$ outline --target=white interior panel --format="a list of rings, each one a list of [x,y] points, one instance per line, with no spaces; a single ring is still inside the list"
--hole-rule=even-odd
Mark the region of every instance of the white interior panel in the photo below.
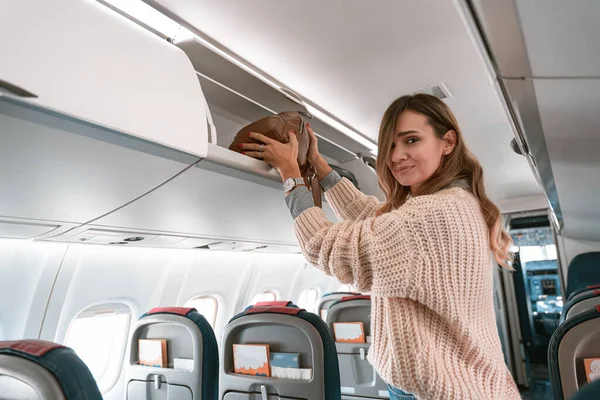
[[[546,144],[550,158],[564,220],[564,236],[587,240],[600,240],[600,208],[596,197],[600,192],[600,159],[599,154],[600,148],[598,111],[600,107],[600,80],[534,80],[536,95],[543,127]]]
[[[2,221],[0,218],[0,238],[11,238],[26,239],[45,234],[58,228],[59,225],[16,222]]]
[[[0,216],[78,223],[85,223],[117,208],[154,188],[195,162],[199,158],[136,139],[83,122],[29,107],[22,103],[10,101],[0,96],[0,193]]]
[[[68,246],[61,244],[33,243],[22,240],[11,240],[1,239],[0,247],[0,340],[13,340],[25,338],[38,339],[48,299],[50,295],[53,283]]]
[[[181,50],[150,32],[93,0],[63,0],[57,1],[24,0],[0,2],[0,15],[7,16],[0,25],[0,36],[7,38],[18,36],[16,40],[0,40],[0,53],[6,56],[0,66],[0,79],[34,93],[38,98],[27,100],[43,107],[174,148],[202,157],[206,156],[208,136],[204,99],[193,68],[188,58]]]
[[[600,9],[600,3],[596,0],[579,0],[575,2],[567,2],[560,0],[547,0],[542,3],[529,0],[516,0],[521,24],[521,28],[527,48],[528,55],[533,77],[600,77]]]
[[[293,220],[284,202],[284,194],[280,183],[245,173],[239,172],[238,177],[228,175],[201,168],[207,165],[211,168],[220,167],[203,160],[197,166],[186,171],[157,190],[141,198],[135,202],[98,220],[95,224],[114,227],[143,229],[186,234],[221,239],[261,242],[289,245],[296,245],[296,240],[293,230]],[[329,211],[330,218],[334,218],[333,213]]]
[[[247,254],[223,252],[203,251],[191,254],[190,261],[185,270],[185,275],[177,296],[176,305],[182,305],[192,298],[199,295],[208,295],[213,296],[219,300],[215,328],[215,333],[219,343],[221,332],[231,317],[239,311],[238,303],[238,297],[244,293],[248,278],[253,272],[252,267],[254,256]]]
[[[100,303],[122,303],[130,307],[134,318],[154,307],[162,304],[163,288],[172,269],[185,258],[185,254],[179,253],[175,250],[108,248],[103,246],[85,245],[72,245],[62,265],[49,306],[47,316],[51,322],[45,324],[41,337],[47,340],[62,342],[66,335],[69,324],[82,310]]]
[[[548,209],[549,206],[547,198],[541,194],[540,195],[520,197],[513,198],[498,202],[497,204],[500,209],[502,213],[513,213],[525,211],[538,210]]]
[[[341,285],[339,281],[331,276],[327,275],[319,269],[312,266],[305,262],[299,275],[297,280],[294,284],[294,291],[291,298],[297,305],[301,294],[305,290],[310,288],[318,290],[318,298],[332,291],[337,291],[340,285]]]
[[[255,260],[256,265],[254,274],[248,284],[248,288],[244,298],[244,302],[241,308],[242,309],[249,305],[253,297],[258,294],[265,291],[274,291],[277,295],[277,300],[293,300],[292,296],[294,287],[300,273],[306,261],[302,255],[267,255],[263,256],[258,256]]]

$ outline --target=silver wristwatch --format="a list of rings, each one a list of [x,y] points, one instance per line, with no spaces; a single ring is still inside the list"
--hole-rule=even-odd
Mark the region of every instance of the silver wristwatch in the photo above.
[[[283,183],[283,189],[286,193],[289,192],[299,185],[303,185],[305,184],[303,178],[287,178]]]

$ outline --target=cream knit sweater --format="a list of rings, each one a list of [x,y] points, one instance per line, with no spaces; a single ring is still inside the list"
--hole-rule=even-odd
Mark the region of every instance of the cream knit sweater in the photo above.
[[[341,223],[329,222],[321,209],[313,207],[302,212],[295,221],[295,232],[303,252],[308,261],[343,283],[352,283],[360,292],[370,292],[372,296],[371,332],[372,342],[368,358],[385,381],[421,399],[520,399],[518,390],[505,364],[497,330],[493,300],[493,274],[489,248],[488,230],[476,198],[466,190],[458,187],[443,190],[435,194],[411,198],[399,209],[378,217],[373,217],[379,204],[376,198],[364,196],[347,179],[343,179],[325,194]]]

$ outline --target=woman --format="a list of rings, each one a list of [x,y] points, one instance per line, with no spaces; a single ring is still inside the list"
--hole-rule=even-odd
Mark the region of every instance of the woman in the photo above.
[[[309,160],[317,169],[317,174],[329,203],[342,223],[329,222],[321,209],[315,207],[307,188],[299,185],[286,194],[286,201],[295,220],[294,229],[304,255],[309,262],[343,283],[352,283],[360,292],[370,292],[372,297],[372,343],[368,358],[388,385],[391,399],[462,399],[520,399],[519,393],[505,364],[497,330],[494,310],[491,251],[497,263],[509,269],[511,237],[502,229],[499,210],[486,196],[483,184],[483,172],[477,160],[466,147],[454,115],[442,101],[433,96],[419,94],[400,98],[393,102],[384,114],[379,130],[377,174],[387,200],[381,205],[374,197],[366,196],[332,170],[319,154],[316,137],[310,128]],[[245,144],[247,155],[263,159],[277,169],[284,180],[301,177],[297,163],[297,140],[292,133],[289,144],[282,144],[258,134],[251,134],[265,145]]]

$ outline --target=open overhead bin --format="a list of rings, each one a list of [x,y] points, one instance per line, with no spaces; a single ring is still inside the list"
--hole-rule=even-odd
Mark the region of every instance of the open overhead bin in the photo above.
[[[96,2],[75,0],[52,2],[37,0],[0,2],[0,36],[10,39],[18,31],[18,40],[8,39],[0,41],[0,54],[4,55],[0,70],[0,237],[40,237],[64,226],[73,227],[107,214],[155,188],[197,162],[207,154],[208,136],[204,98],[194,70],[186,55],[178,48]]]
[[[208,103],[213,113],[218,134],[218,145],[226,147],[232,142],[235,135],[242,127],[258,119],[277,113],[285,111],[296,111],[303,112],[311,116],[310,122],[311,126],[321,139],[320,144],[320,149],[323,154],[339,162],[344,162],[356,159],[356,153],[369,154],[369,149],[353,141],[347,136],[310,114],[299,96],[288,90],[273,87],[209,47],[196,36],[176,43],[188,55],[196,70]]]
[[[310,122],[314,130],[321,139],[320,148],[324,155],[341,163],[356,159],[357,154],[367,155],[376,150],[376,144],[357,131],[307,99],[296,93],[266,73],[247,63],[203,33],[202,28],[194,25],[194,10],[185,2],[174,0],[143,0],[147,4],[187,30],[190,34],[175,37],[174,43],[187,54],[199,76],[209,104],[214,113],[214,106],[238,116],[237,129],[219,129],[219,122],[215,121],[219,135],[218,145],[227,147],[236,131],[246,123],[251,122],[258,118],[284,111],[307,111],[313,118]],[[233,109],[230,102],[224,103],[222,99],[234,95],[246,100],[258,107],[252,114],[245,114],[246,110]]]

